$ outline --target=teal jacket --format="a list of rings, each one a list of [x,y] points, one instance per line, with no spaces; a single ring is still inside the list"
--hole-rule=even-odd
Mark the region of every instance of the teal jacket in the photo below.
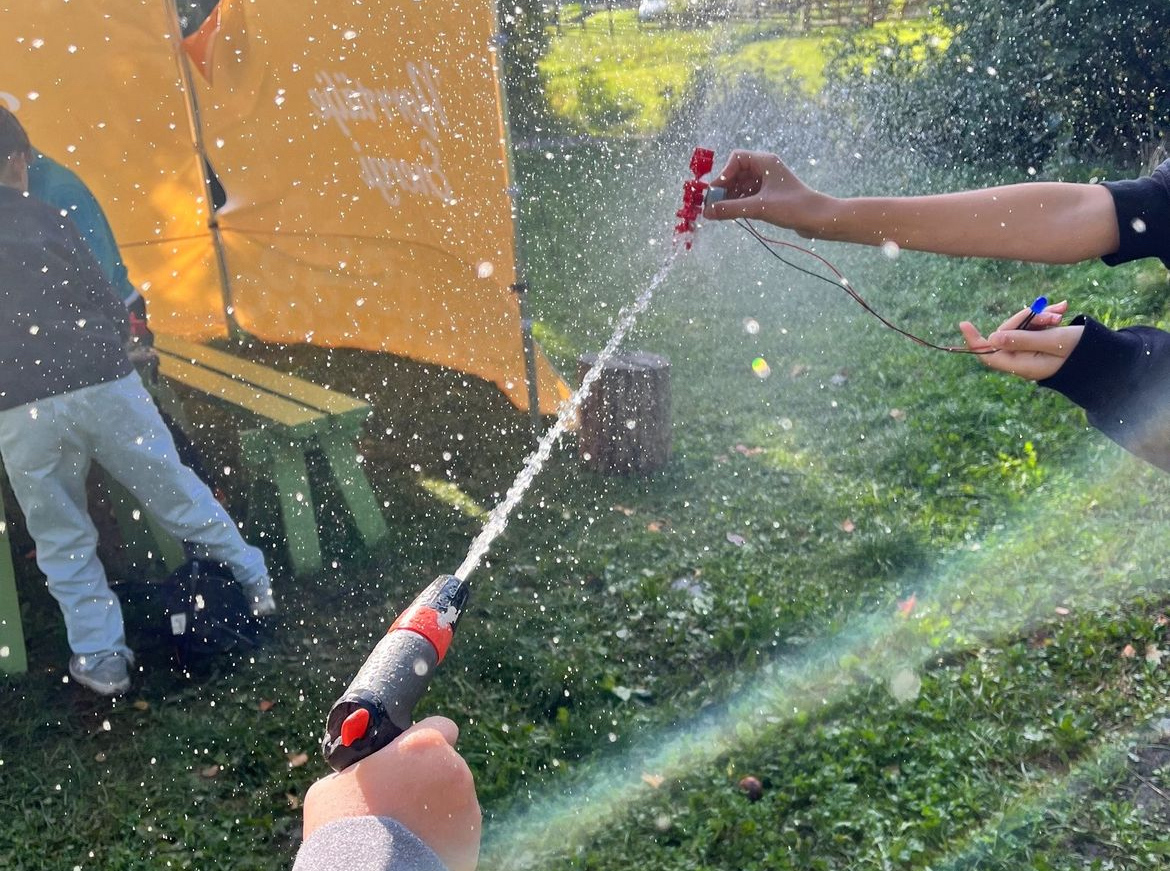
[[[65,212],[88,245],[103,273],[120,298],[128,306],[139,298],[139,293],[130,281],[115,238],[105,214],[93,193],[75,173],[43,154],[38,153],[29,167],[29,194],[58,210]]]

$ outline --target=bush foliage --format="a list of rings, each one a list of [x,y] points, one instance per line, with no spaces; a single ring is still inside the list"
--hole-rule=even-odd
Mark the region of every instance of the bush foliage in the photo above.
[[[877,128],[896,141],[905,141],[910,131],[919,146],[939,156],[963,161],[1009,163],[1024,166],[1070,160],[1091,161],[1144,158],[1170,129],[1170,56],[1164,50],[1166,32],[1170,32],[1170,4],[1155,0],[952,0],[937,8],[942,24],[953,33],[948,43],[928,34],[915,44],[889,40],[875,55],[872,35],[861,35],[848,42],[839,60],[838,79],[856,90]]]

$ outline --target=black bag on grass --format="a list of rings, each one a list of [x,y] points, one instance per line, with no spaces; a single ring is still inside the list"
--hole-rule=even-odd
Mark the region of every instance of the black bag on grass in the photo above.
[[[163,583],[169,630],[180,662],[185,663],[199,657],[258,647],[259,624],[251,616],[245,594],[226,565],[208,559],[192,558],[169,575]]]

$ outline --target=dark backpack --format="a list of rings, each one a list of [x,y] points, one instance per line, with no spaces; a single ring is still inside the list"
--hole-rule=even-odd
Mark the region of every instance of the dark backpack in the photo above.
[[[199,657],[258,647],[259,624],[251,615],[245,595],[227,566],[209,559],[191,558],[169,575],[162,584],[170,634],[180,662],[186,663]]]

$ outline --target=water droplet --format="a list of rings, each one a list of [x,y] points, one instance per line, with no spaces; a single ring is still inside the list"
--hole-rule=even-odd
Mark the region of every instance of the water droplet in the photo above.
[[[916,700],[920,694],[922,683],[921,678],[911,669],[907,668],[899,671],[890,679],[888,687],[891,694],[898,702],[905,703]]]
[[[755,335],[759,333],[760,329],[759,322],[750,317],[743,320],[743,330],[749,335]]]
[[[753,360],[751,365],[753,373],[760,379],[764,379],[770,376],[771,372],[770,368],[766,360],[762,357],[758,357]]]
[[[882,253],[890,260],[896,260],[900,254],[900,247],[894,240],[885,240],[881,246]]]

